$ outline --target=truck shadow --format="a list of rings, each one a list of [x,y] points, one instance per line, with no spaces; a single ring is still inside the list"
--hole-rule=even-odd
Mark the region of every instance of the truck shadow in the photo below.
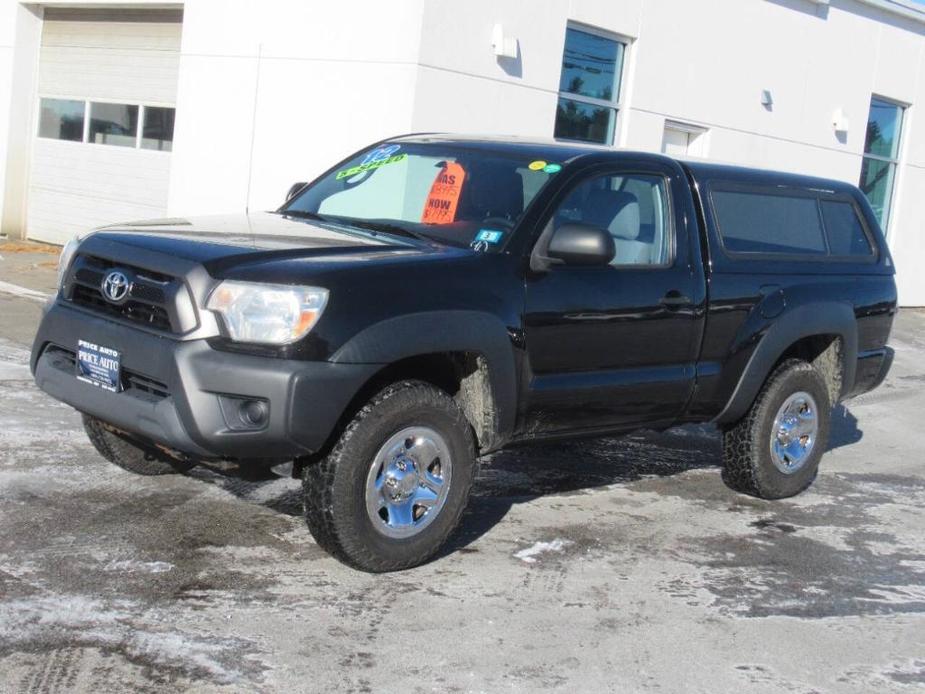
[[[693,470],[722,467],[722,438],[718,429],[711,425],[690,425],[661,432],[640,432],[623,437],[551,443],[514,448],[486,457],[483,461],[470,503],[457,532],[438,556],[462,550],[488,532],[504,518],[514,504],[527,502],[545,495],[579,494],[591,489],[636,481],[645,477],[669,477]],[[863,437],[856,417],[840,403],[833,411],[827,451],[855,443]]]
[[[625,436],[517,446],[483,457],[463,526],[476,531],[478,537],[503,517],[512,505],[550,494],[580,493],[593,488],[634,481],[647,476],[670,476],[694,469],[719,466],[721,458],[720,437],[714,426],[704,425],[674,429],[661,433],[644,431]],[[278,477],[269,471],[256,477],[242,477],[238,472],[200,466],[188,474],[200,481],[217,486],[243,500],[256,503],[283,514],[297,516],[302,514],[301,485],[295,480]],[[506,506],[502,514],[497,512],[501,506]]]
[[[581,494],[593,489],[633,482],[646,477],[668,477],[699,469],[720,468],[722,460],[721,434],[713,425],[689,425],[662,432],[641,431],[626,436],[541,443],[515,447],[483,457],[469,505],[458,530],[437,557],[462,550],[488,532],[503,519],[514,505],[548,495]],[[276,477],[270,473],[262,479],[245,479],[237,475],[198,467],[191,474],[201,481],[215,485],[243,500],[261,505],[284,515],[298,516],[302,514],[301,485],[295,480]],[[856,417],[842,404],[834,409],[828,451],[855,443],[863,437]]]
[[[699,469],[720,468],[722,453],[721,438],[717,429],[709,424],[676,428],[663,432],[642,431],[625,436],[528,445],[509,449],[484,457],[469,505],[458,530],[438,556],[464,550],[501,521],[515,504],[524,503],[543,496],[581,494],[593,489],[633,482],[646,477],[668,477]]]
[[[863,432],[858,426],[858,420],[844,404],[838,404],[833,410],[830,431],[829,442],[827,450],[831,450],[856,443],[863,438]]]

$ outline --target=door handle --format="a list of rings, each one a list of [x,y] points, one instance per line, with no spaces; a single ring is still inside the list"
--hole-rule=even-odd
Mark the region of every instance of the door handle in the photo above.
[[[670,309],[678,308],[689,305],[691,304],[691,300],[686,296],[677,290],[671,290],[660,300],[660,304]]]

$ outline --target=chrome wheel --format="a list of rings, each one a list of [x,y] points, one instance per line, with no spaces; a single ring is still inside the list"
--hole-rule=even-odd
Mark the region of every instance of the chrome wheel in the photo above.
[[[793,394],[782,404],[775,418],[771,434],[770,449],[772,462],[778,470],[785,474],[792,474],[801,469],[811,454],[815,444],[819,427],[819,417],[816,402],[810,394],[802,391]]]
[[[437,517],[445,504],[451,481],[452,462],[448,445],[443,437],[433,429],[418,426],[404,429],[395,434],[380,448],[371,464],[366,483],[366,506],[369,517],[377,531],[391,538],[406,538],[421,532]]]

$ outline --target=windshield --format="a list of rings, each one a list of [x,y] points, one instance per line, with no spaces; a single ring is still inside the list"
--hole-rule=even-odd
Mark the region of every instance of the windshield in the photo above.
[[[443,143],[389,143],[366,150],[314,183],[286,205],[281,213],[322,218],[386,232],[428,237],[456,246],[469,246],[484,252],[496,252],[504,246],[510,233],[534,197],[563,166],[558,161],[529,152],[494,151],[489,148],[461,146]]]

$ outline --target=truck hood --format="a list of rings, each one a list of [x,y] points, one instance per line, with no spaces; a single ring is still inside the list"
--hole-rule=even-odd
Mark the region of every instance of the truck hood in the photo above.
[[[317,259],[329,263],[345,263],[366,262],[411,256],[457,254],[464,251],[425,241],[365,230],[334,223],[312,221],[270,213],[255,213],[176,219],[150,220],[107,226],[93,232],[94,239],[109,241],[131,248],[165,254],[203,264],[210,270],[227,270],[237,265],[276,260]]]

